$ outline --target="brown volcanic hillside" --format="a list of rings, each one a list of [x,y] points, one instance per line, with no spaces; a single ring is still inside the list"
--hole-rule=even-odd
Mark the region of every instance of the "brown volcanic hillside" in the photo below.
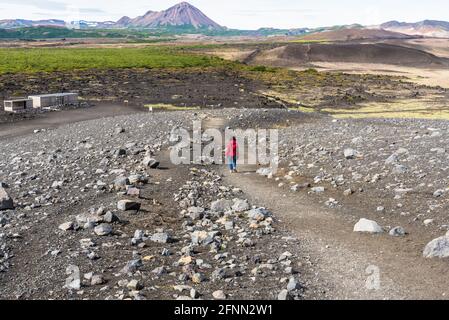
[[[363,40],[372,40],[395,39],[408,39],[412,38],[412,36],[390,31],[378,29],[367,29],[353,28],[351,29],[345,29],[329,31],[322,32],[305,35],[300,39],[309,40],[338,41]]]
[[[139,26],[143,27],[148,26],[153,23],[154,20],[156,15],[158,14],[158,12],[149,10],[151,11],[146,12],[143,16],[139,16],[133,19],[130,19],[127,23],[128,26]]]
[[[335,62],[358,63],[386,64],[415,67],[449,67],[449,59],[438,57],[430,53],[411,48],[388,44],[361,44],[335,43],[333,44],[293,44],[269,50],[263,51],[253,55],[247,63],[256,64],[265,64],[277,66],[292,67],[300,66],[315,62]]]
[[[413,23],[400,22],[396,21],[391,21],[380,25],[380,28],[386,30],[412,35],[420,35],[428,37],[449,38],[449,22],[445,21],[429,20],[424,20],[424,21]]]
[[[192,26],[196,28],[204,27],[218,29],[222,28],[221,26],[209,18],[197,8],[186,2],[182,2],[166,10],[159,12],[149,11],[144,15],[130,20],[128,26],[143,27],[173,26]]]

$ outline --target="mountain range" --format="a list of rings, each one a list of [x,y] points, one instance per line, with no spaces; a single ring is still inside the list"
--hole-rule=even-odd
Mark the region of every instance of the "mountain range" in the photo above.
[[[105,21],[101,22],[84,20],[67,22],[59,19],[40,20],[36,21],[21,19],[14,19],[0,20],[0,29],[11,29],[35,27],[63,27],[73,29],[161,29],[186,30],[193,32],[225,32],[229,30],[206,16],[201,10],[186,2],[182,2],[162,11],[148,11],[144,15],[132,18],[125,15],[117,21]],[[267,28],[262,28],[256,31],[247,31],[248,35],[278,35],[282,34],[293,35],[299,35],[309,33],[327,32],[336,30],[347,29],[379,29],[411,36],[419,36],[449,38],[449,22],[430,20],[425,20],[420,22],[412,23],[394,21],[390,21],[377,26],[370,26],[352,25],[317,28],[313,29],[303,28],[286,30]],[[241,34],[246,34],[243,29]]]
[[[84,20],[67,22],[55,19],[34,21],[21,19],[16,19],[0,20],[0,28],[6,29],[27,27],[46,26],[77,28],[148,28],[171,27],[180,27],[184,26],[191,27],[195,29],[210,29],[219,30],[224,28],[205,15],[201,10],[186,2],[182,2],[162,11],[147,11],[144,15],[133,18],[125,16],[116,21],[107,21],[103,22],[89,21]]]
[[[418,35],[430,37],[440,37],[445,38],[449,37],[449,22],[443,21],[429,20],[425,20],[420,22],[412,23],[393,21],[387,22],[379,26],[379,28],[389,31],[398,32],[403,34],[412,35]]]
[[[43,20],[37,20],[13,19],[7,19],[3,20],[0,20],[0,28],[7,29],[18,28],[29,27],[52,26],[60,27],[64,27],[66,26],[66,22],[62,20],[53,19]]]

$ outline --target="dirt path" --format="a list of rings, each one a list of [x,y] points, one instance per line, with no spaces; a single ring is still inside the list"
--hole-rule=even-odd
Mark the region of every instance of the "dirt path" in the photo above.
[[[104,103],[106,104],[99,104],[92,107],[50,112],[41,114],[34,118],[6,123],[0,123],[0,139],[4,139],[9,137],[20,136],[32,133],[37,129],[53,129],[65,124],[95,119],[131,114],[145,111],[144,109],[139,107],[125,106],[110,104]]]
[[[242,189],[252,202],[267,206],[283,224],[288,229],[298,237],[302,245],[301,250],[305,256],[309,256],[318,272],[316,281],[323,281],[322,287],[326,286],[327,290],[326,296],[331,299],[446,299],[447,286],[443,280],[449,275],[446,261],[437,260],[425,260],[421,255],[424,243],[418,233],[412,233],[404,238],[394,238],[385,234],[378,236],[354,233],[352,229],[358,218],[363,217],[363,212],[350,212],[346,215],[319,206],[311,195],[291,192],[287,189],[279,188],[277,182],[258,175],[255,166],[244,165],[239,167],[239,174],[230,174],[223,165],[222,173],[226,182]],[[205,127],[224,128],[224,121],[210,118]],[[380,287],[374,288],[366,284],[376,279],[380,279]]]

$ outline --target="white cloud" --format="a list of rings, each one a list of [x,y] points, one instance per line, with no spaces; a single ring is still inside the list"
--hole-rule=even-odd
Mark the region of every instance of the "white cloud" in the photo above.
[[[22,6],[31,6],[40,9],[48,10],[49,11],[65,11],[67,8],[67,4],[63,2],[60,2],[48,0],[41,0],[37,1],[29,0],[21,0],[17,1],[9,0],[2,0],[2,2],[6,4],[10,4]]]

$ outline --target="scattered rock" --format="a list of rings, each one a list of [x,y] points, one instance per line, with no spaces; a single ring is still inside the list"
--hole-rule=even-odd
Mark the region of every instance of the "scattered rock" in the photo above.
[[[192,282],[199,284],[200,283],[204,282],[206,279],[205,275],[201,273],[195,273],[192,277]]]
[[[1,187],[0,188],[0,210],[5,210],[14,209],[14,206],[13,199],[10,197],[5,188]]]
[[[355,224],[354,228],[354,232],[358,232],[375,233],[382,233],[383,229],[374,221],[363,218],[362,218]]]
[[[126,193],[128,196],[140,198],[141,194],[141,190],[139,188],[135,187],[131,187],[127,189]]]
[[[137,202],[130,200],[119,200],[117,204],[117,209],[120,210],[124,211],[133,210],[140,210],[141,204],[138,202]]]
[[[287,289],[283,289],[280,293],[279,291],[278,298],[277,296],[278,300],[291,300],[293,299],[288,290]]]
[[[145,167],[150,167],[148,168],[154,169],[158,168],[160,164],[157,160],[151,157],[145,157],[142,163]]]
[[[143,265],[141,259],[134,259],[132,260],[127,262],[127,263],[123,269],[122,268],[121,272],[126,274],[135,272]]]
[[[205,209],[201,207],[189,207],[188,210],[189,216],[190,216],[192,220],[200,220],[203,218],[205,211]]]
[[[163,266],[159,266],[161,267],[158,267],[152,270],[152,274],[153,273],[157,276],[159,277],[167,273],[167,271],[165,267]]]
[[[105,283],[105,280],[103,276],[101,275],[93,275],[91,279],[91,285],[93,286],[97,285],[101,285]]]
[[[299,283],[296,279],[292,278],[290,278],[288,283],[287,285],[287,289],[289,292],[297,290],[299,290],[301,287]]]
[[[117,215],[109,211],[104,215],[103,220],[105,222],[110,223],[119,222],[120,220]]]
[[[73,230],[74,228],[74,223],[72,222],[67,222],[60,224],[58,227],[59,229],[64,231]]]
[[[122,177],[117,177],[114,182],[114,187],[118,190],[125,189],[127,185],[131,184],[130,183],[129,179],[127,177],[121,176]]]
[[[232,210],[238,212],[242,212],[246,211],[250,209],[250,206],[247,199],[234,199],[233,201]]]
[[[161,243],[169,243],[173,242],[174,239],[167,233],[163,232],[158,232],[160,233],[156,233],[151,236],[150,240],[154,242]]]
[[[389,231],[389,235],[392,236],[398,237],[403,236],[406,234],[405,229],[402,227],[398,226],[393,228]]]
[[[246,213],[249,219],[255,220],[258,221],[262,221],[271,216],[271,212],[267,210],[264,208],[257,208],[247,211]]]
[[[66,274],[69,275],[65,282],[65,287],[71,290],[80,290],[81,286],[81,282],[80,271],[79,267],[74,265],[69,265],[66,269]]]
[[[360,156],[360,153],[357,151],[353,149],[349,148],[348,148],[344,150],[344,155],[346,159],[355,159],[355,158]]]
[[[449,236],[445,234],[445,236],[440,237],[433,240],[428,243],[425,247],[423,252],[423,256],[426,258],[434,258],[436,257],[441,258],[445,258],[449,257]]]
[[[324,187],[315,187],[311,188],[311,191],[315,193],[322,193],[326,190],[325,189]]]
[[[99,236],[106,236],[112,233],[112,227],[108,224],[104,223],[95,227],[94,230],[95,234]]]
[[[219,199],[221,200],[217,200],[211,203],[210,207],[212,211],[216,212],[221,213],[231,210],[232,205],[233,205],[232,201],[224,199]]]
[[[217,290],[212,293],[213,298],[216,300],[226,300],[226,296],[224,292],[221,290]]]
[[[127,285],[127,288],[131,290],[141,290],[143,287],[141,283],[137,280],[133,279],[134,280],[130,280]]]
[[[197,299],[201,296],[200,295],[197,290],[196,290],[192,288],[191,290],[190,288],[190,297],[193,299]]]

